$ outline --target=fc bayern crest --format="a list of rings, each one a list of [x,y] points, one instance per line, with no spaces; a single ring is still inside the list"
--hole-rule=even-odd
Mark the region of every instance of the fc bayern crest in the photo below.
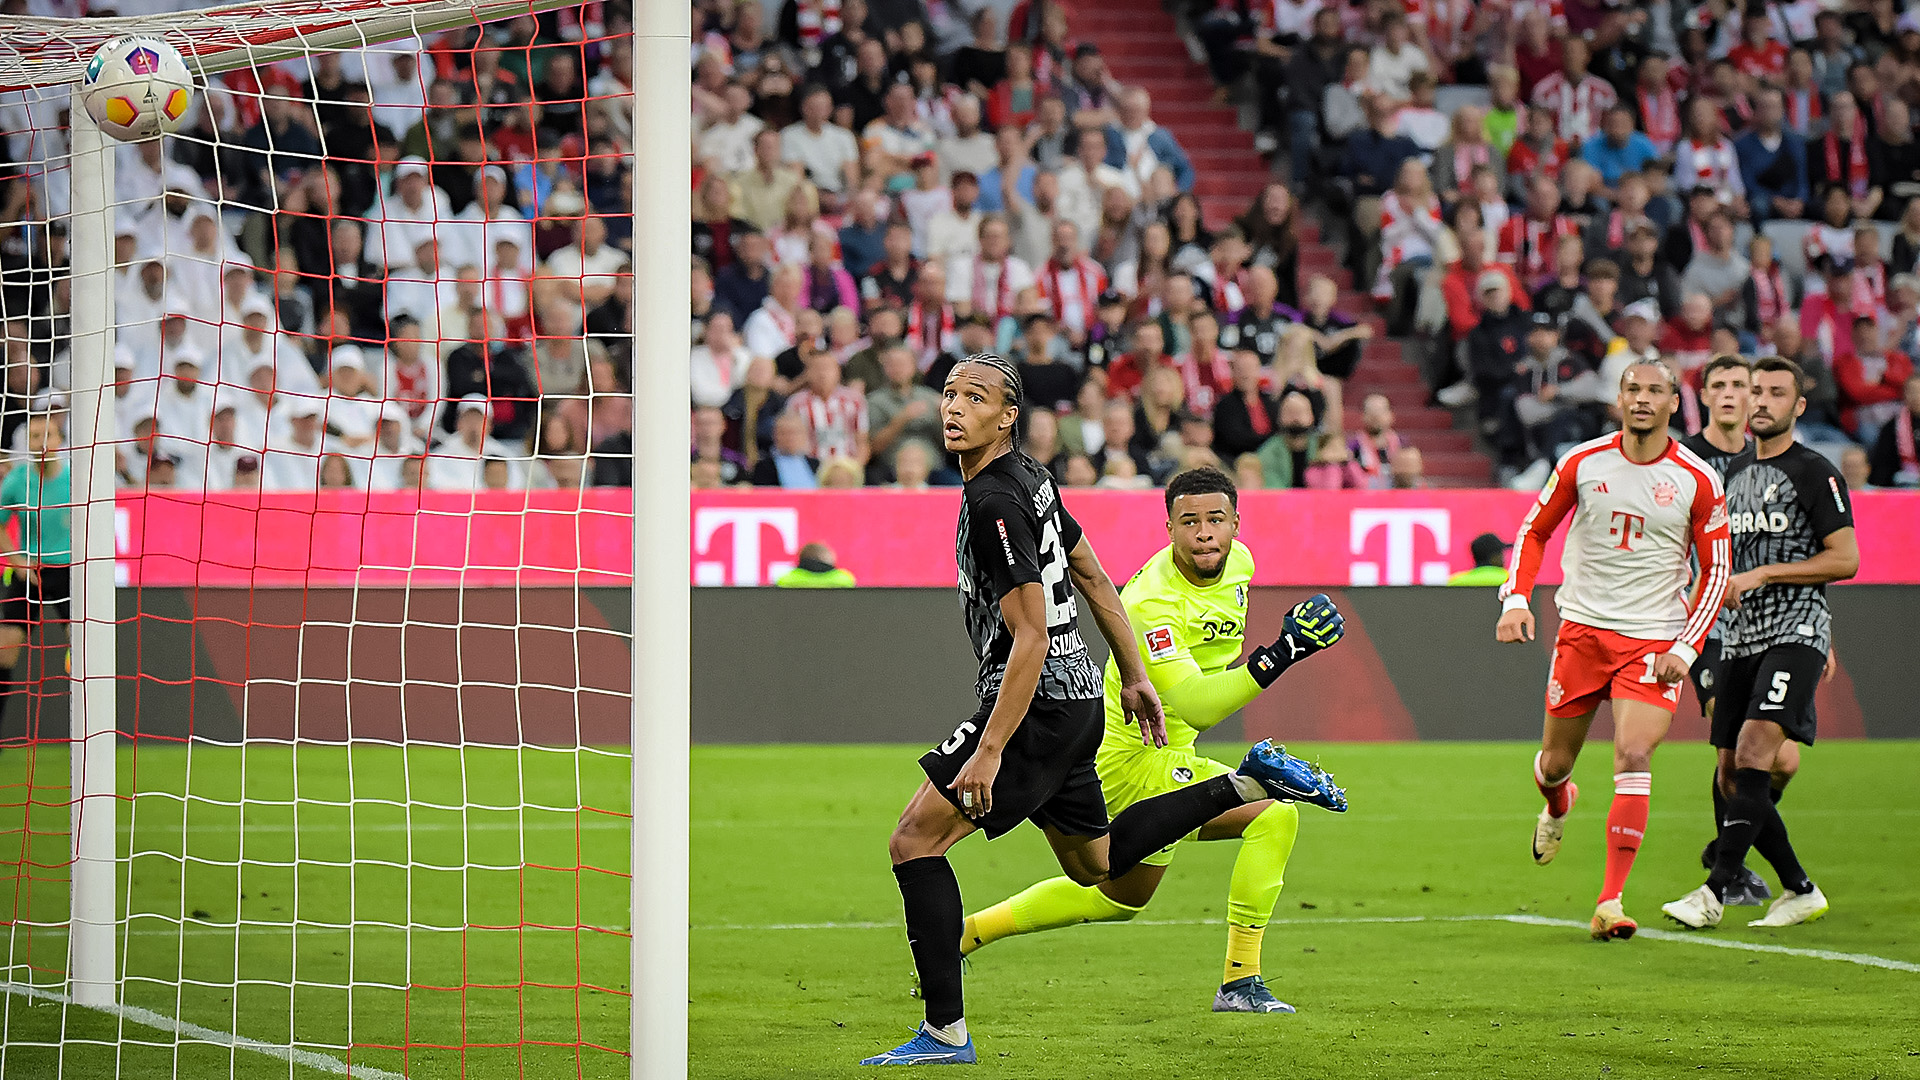
[[[1676,485],[1669,481],[1664,480],[1655,484],[1652,489],[1652,494],[1655,501],[1659,506],[1666,507],[1672,505],[1679,495],[1679,491]]]

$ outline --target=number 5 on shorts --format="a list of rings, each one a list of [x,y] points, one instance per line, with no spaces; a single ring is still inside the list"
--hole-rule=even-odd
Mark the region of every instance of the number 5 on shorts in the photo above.
[[[1777,705],[1784,702],[1789,692],[1791,672],[1782,670],[1774,673],[1771,683],[1771,687],[1766,696],[1766,701]]]
[[[942,754],[952,754],[964,743],[967,736],[978,729],[972,721],[963,721],[947,741],[940,745],[939,749]]]

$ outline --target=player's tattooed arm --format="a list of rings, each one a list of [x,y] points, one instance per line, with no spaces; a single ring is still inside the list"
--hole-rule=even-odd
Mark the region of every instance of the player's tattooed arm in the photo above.
[[[1146,670],[1135,634],[1116,589],[1084,534],[1069,555],[1069,565],[1074,584],[1088,604],[1097,624],[1111,651],[1120,679],[1120,701],[1124,714],[1140,727],[1144,744],[1163,748],[1168,742],[1162,705]]]

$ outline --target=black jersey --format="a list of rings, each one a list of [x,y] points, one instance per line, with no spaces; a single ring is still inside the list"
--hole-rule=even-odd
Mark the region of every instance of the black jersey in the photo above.
[[[1751,437],[1746,438],[1742,450],[1730,454],[1709,441],[1702,431],[1681,440],[1683,446],[1692,451],[1720,474],[1723,483],[1735,469],[1753,461],[1757,453],[1757,445]]]
[[[1035,696],[1055,700],[1099,699],[1103,694],[1102,673],[1089,654],[1077,626],[1077,607],[1068,564],[1068,553],[1078,545],[1083,530],[1064,508],[1050,474],[1021,454],[1009,453],[995,459],[965,483],[956,539],[959,590],[967,629],[980,664],[975,693],[985,701],[998,694],[1012,644],[1012,634],[999,613],[999,600],[1020,585],[1040,582],[1046,591],[1049,646]]]
[[[1853,525],[1848,490],[1838,471],[1822,454],[1796,442],[1780,454],[1738,465],[1727,479],[1726,494],[1731,536],[1731,570],[1737,574],[1765,565],[1805,561],[1822,551],[1824,537]],[[1779,644],[1805,644],[1825,653],[1830,649],[1830,614],[1824,586],[1774,583],[1744,595],[1736,616],[1727,624],[1723,652],[1729,658],[1753,655]]]
[[[1708,441],[1703,431],[1689,436],[1681,440],[1682,445],[1692,451],[1719,474],[1725,488],[1725,482],[1735,470],[1755,460],[1758,446],[1752,438],[1746,436],[1742,450],[1731,454]],[[1727,625],[1733,616],[1732,612],[1723,609],[1708,636],[1708,640],[1719,641],[1724,639]],[[1697,555],[1694,562],[1697,569]]]

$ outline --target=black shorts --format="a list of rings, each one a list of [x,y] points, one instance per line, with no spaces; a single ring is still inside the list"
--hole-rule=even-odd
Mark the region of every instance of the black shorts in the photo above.
[[[1741,727],[1750,719],[1777,723],[1792,740],[1811,746],[1815,739],[1816,719],[1814,697],[1826,663],[1825,653],[1805,644],[1790,643],[1771,646],[1759,654],[1723,660],[1711,733],[1711,744],[1720,749],[1735,749]]]
[[[1703,712],[1708,704],[1714,703],[1723,664],[1721,653],[1721,641],[1716,637],[1708,637],[1704,643],[1696,660],[1690,670],[1689,675]]]
[[[1096,837],[1106,834],[1108,821],[1104,796],[1095,766],[1095,755],[1103,736],[1103,700],[1056,700],[1035,697],[1024,720],[1007,744],[992,790],[992,811],[974,821],[992,839],[1004,834],[1026,819],[1070,835]],[[936,790],[959,809],[959,793],[947,787],[974,753],[994,703],[988,700],[944,742],[919,758],[919,763]]]
[[[36,624],[50,617],[63,621],[70,620],[70,572],[67,566],[43,565],[38,569],[39,583],[34,585],[26,571],[17,567],[12,569],[4,589],[0,591],[0,624]]]

